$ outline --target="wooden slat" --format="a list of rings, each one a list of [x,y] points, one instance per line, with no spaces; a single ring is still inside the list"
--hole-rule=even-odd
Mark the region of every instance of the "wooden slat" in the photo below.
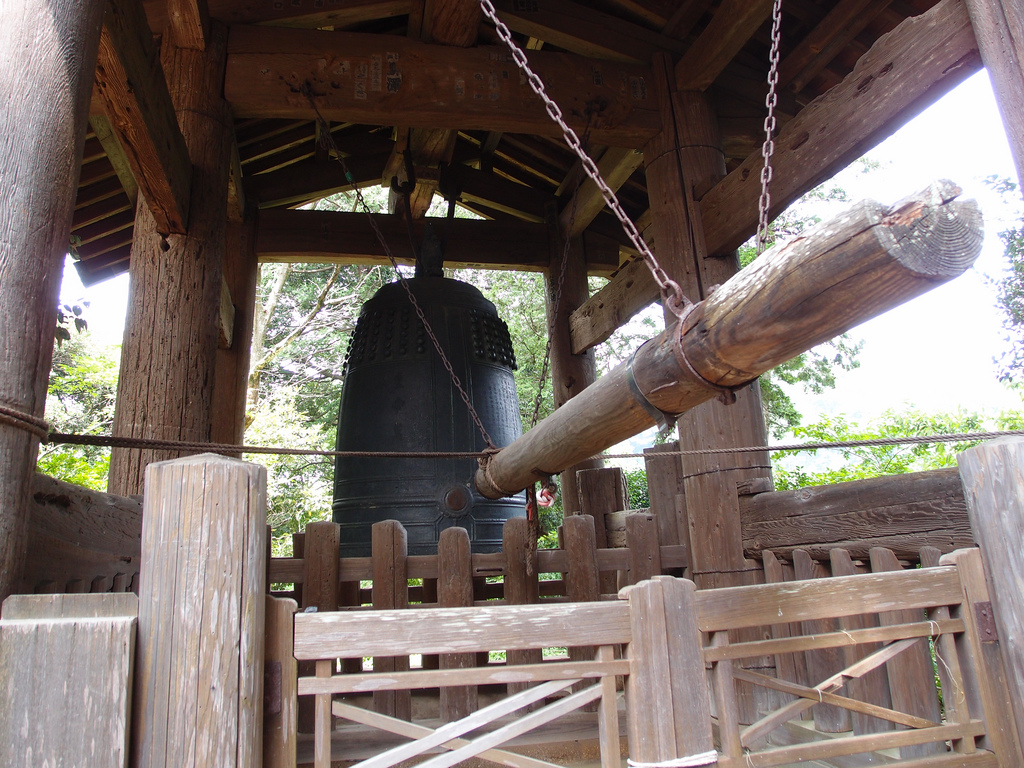
[[[922,642],[886,664],[892,704],[894,708],[931,720],[937,720],[941,717],[930,650],[926,643]],[[889,549],[873,548],[870,552],[870,560],[873,573],[889,571],[900,572],[902,567],[894,554]],[[919,621],[924,618],[924,613],[920,608],[897,611],[879,611],[879,623],[883,626]],[[941,751],[940,745],[911,745],[901,748],[901,755],[906,758],[934,755]]]
[[[837,647],[813,649],[806,651],[805,656],[809,678],[813,681],[830,678],[838,671],[850,665],[843,664],[843,654]],[[851,726],[849,711],[824,703],[815,708],[815,728],[826,733],[837,733],[850,730]],[[794,550],[793,555],[794,574],[797,580],[823,580],[829,573],[822,564],[812,561],[804,550]],[[824,617],[802,621],[802,635],[809,636],[833,633],[839,628],[838,618]]]
[[[224,91],[237,117],[309,117],[314,113],[308,99],[294,90],[306,82],[316,95],[317,104],[325,119],[369,124],[464,130],[492,130],[558,136],[558,130],[502,48],[453,49],[390,36],[384,42],[377,35],[233,26]],[[584,130],[586,104],[596,99],[605,105],[589,133],[595,142],[624,147],[639,146],[660,128],[649,89],[650,70],[642,66],[539,51],[531,55],[531,64],[545,81],[550,95],[561,105],[571,125]],[[325,56],[338,62],[329,72],[320,68]],[[391,61],[395,74],[386,74]]]
[[[96,74],[96,87],[105,108],[105,113],[124,151],[133,174],[162,233],[185,233],[187,224],[192,170],[187,148],[176,118],[158,54],[140,4],[129,0],[109,0],[104,22]]]
[[[909,572],[871,574],[789,583],[783,585],[767,584],[697,592],[697,600],[701,631],[711,631],[777,623],[841,617],[869,611],[921,609],[938,605],[955,605],[961,601],[960,585],[955,568],[946,567]]]
[[[807,669],[806,660],[802,652],[786,652],[775,655],[776,672],[779,678],[806,685],[811,683]],[[790,565],[787,570],[772,552],[764,551],[762,558],[764,569],[765,583],[780,583],[792,579],[793,570]],[[773,640],[785,642],[791,642],[790,638],[800,634],[800,629],[798,625],[786,623],[782,624],[773,624],[770,628]],[[707,648],[705,654],[713,649]]]
[[[438,543],[439,577],[437,583],[437,596],[440,607],[468,607],[473,605],[473,579],[471,565],[470,538],[465,528],[453,527],[441,532]],[[478,708],[478,695],[476,686],[443,686],[440,691],[440,717],[449,723],[467,716]],[[475,666],[475,653],[445,654],[440,657],[440,669],[465,674]]]
[[[303,541],[303,561],[304,571],[301,609],[312,608],[323,612],[336,611],[339,606],[338,592],[339,588],[339,568],[340,525],[329,521],[315,521],[307,525]],[[302,733],[314,733],[316,718],[316,702],[307,698],[298,701],[298,730]],[[298,674],[303,675],[314,674],[316,668],[312,662],[299,663]]]
[[[408,607],[408,578],[406,564],[408,546],[406,529],[396,520],[384,520],[373,525],[371,530],[373,563],[373,601],[374,613],[381,615],[391,609],[403,609]],[[411,720],[411,698],[408,691],[374,692],[373,699],[374,709],[380,713]],[[370,638],[377,641],[373,662],[375,670],[379,672],[402,672],[409,670],[409,659],[407,655],[390,653],[381,647],[380,637],[374,638],[371,633]],[[335,655],[340,657],[357,658],[371,653],[352,654],[344,651]],[[296,658],[302,658],[297,649]],[[389,630],[384,630],[381,635],[387,634]]]
[[[736,56],[762,24],[770,17],[772,4],[769,0],[726,0],[719,5],[711,22],[677,63],[675,69],[679,90],[706,90],[727,65]]]
[[[926,13],[909,19],[877,41],[842,82],[806,107],[779,132],[773,157],[772,218],[794,200],[882,140],[980,67],[977,44],[962,0],[944,0]],[[763,161],[759,148],[699,201],[708,253],[712,254],[734,250],[756,230],[760,189],[759,170]],[[656,285],[642,265],[633,272],[616,277],[573,314],[573,350],[583,350],[603,341],[618,327],[659,295]]]
[[[406,690],[445,687],[461,684],[474,686],[515,682],[532,683],[554,680],[587,679],[629,674],[629,663],[623,660],[582,662],[546,662],[533,664],[513,665],[492,669],[484,667],[464,669],[419,670],[397,673],[364,673],[335,676],[328,679],[301,677],[298,681],[298,695],[361,693],[388,690]]]
[[[506,561],[503,583],[504,598],[507,605],[523,605],[539,603],[539,594],[537,544],[529,521],[525,518],[510,518],[503,527],[503,551]],[[509,665],[524,665],[539,664],[542,660],[542,650],[538,648],[524,650],[512,649],[506,650],[506,657]],[[508,693],[513,694],[529,687],[529,683],[524,681],[508,681],[507,686]]]
[[[353,657],[382,654],[473,652],[497,649],[521,649],[535,647],[558,647],[586,642],[599,645],[627,642],[629,638],[628,608],[617,602],[579,604],[569,603],[556,606],[500,606],[484,611],[469,608],[457,609],[437,609],[431,612],[433,620],[427,625],[417,611],[379,611],[351,613],[297,615],[295,626],[296,658]],[[453,638],[445,625],[464,627],[466,631]]]
[[[335,716],[412,739],[422,738],[433,734],[435,730],[424,726],[378,714],[343,702],[336,701],[332,704]],[[515,753],[494,749],[489,749],[479,755],[488,761],[513,768],[558,768],[554,764]],[[468,739],[454,738],[438,746],[445,749],[452,749],[469,744]]]
[[[264,693],[265,702],[263,730],[263,765],[267,768],[295,768],[297,739],[297,665],[292,651],[293,643],[293,617],[298,606],[294,600],[266,597],[266,638],[265,655],[266,681],[279,681],[279,685],[269,685]]]

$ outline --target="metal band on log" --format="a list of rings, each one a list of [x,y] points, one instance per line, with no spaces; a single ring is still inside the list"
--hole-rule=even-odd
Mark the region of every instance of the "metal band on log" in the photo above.
[[[662,412],[679,414],[717,395],[717,389],[739,387],[794,356],[963,273],[975,261],[982,245],[982,216],[974,201],[954,202],[961,190],[949,181],[942,181],[889,207],[869,200],[781,247],[774,248],[716,290],[678,323],[644,344],[633,358],[633,373],[643,395]],[[480,492],[490,499],[513,493],[650,427],[655,421],[630,393],[625,365],[621,365],[554,412],[524,436],[482,462],[474,480]]]

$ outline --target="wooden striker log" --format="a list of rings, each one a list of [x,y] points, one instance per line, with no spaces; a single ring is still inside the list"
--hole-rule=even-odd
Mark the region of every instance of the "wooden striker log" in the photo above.
[[[890,207],[867,200],[838,218],[820,225],[803,237],[769,251],[702,301],[680,322],[640,347],[633,358],[633,375],[646,400],[665,413],[679,414],[717,395],[717,387],[734,388],[748,383],[760,374],[829,339],[966,271],[980,252],[982,237],[981,213],[974,201],[956,202],[960,189],[943,180]],[[478,490],[489,499],[508,495],[648,428],[655,421],[630,392],[627,364],[623,364],[576,396],[526,434],[483,463],[475,478]]]

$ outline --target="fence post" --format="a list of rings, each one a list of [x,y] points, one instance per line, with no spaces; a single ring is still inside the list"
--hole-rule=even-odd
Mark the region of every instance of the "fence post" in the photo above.
[[[504,580],[504,597],[506,604],[515,605],[535,604],[539,602],[539,584],[536,552],[529,521],[524,517],[517,517],[506,520],[503,530],[503,549],[506,560]],[[507,650],[507,661],[509,665],[540,663],[542,659],[542,649]],[[507,686],[508,695],[512,695],[530,687],[530,683],[522,682],[509,682]],[[528,572],[527,562],[532,551],[534,565],[532,573]]]
[[[606,514],[629,509],[627,488],[623,470],[617,467],[585,469],[577,471],[577,486],[581,514],[590,516],[594,522],[595,548],[604,549],[609,548]],[[612,572],[598,573],[602,592],[613,594],[616,590],[616,574]]]
[[[626,539],[628,551],[628,583],[635,584],[661,574],[662,571],[658,521],[654,515],[636,512],[626,514]]]
[[[372,597],[374,610],[401,609],[408,607],[407,546],[407,532],[399,522],[394,520],[386,520],[373,524],[371,530],[373,575]],[[411,720],[411,696],[409,691],[374,691],[373,696],[373,709],[379,713],[406,720]],[[374,657],[374,672],[394,672],[407,671],[409,667],[409,657]]]
[[[441,532],[438,545],[438,577],[437,582],[439,607],[471,607],[473,603],[473,576],[470,541],[467,531],[460,527],[450,527]],[[478,709],[478,695],[476,686],[446,686],[440,688],[440,714],[442,721],[451,722],[467,716]],[[472,653],[441,654],[440,669],[467,669],[475,666],[476,654]]]
[[[687,580],[659,576],[626,589],[629,602],[632,640],[626,649],[632,668],[626,684],[626,705],[628,721],[630,758],[636,763],[663,763],[690,758],[692,766],[713,765],[717,759],[712,736],[711,713],[695,603],[695,585]]]
[[[996,628],[1004,656],[1011,702],[1018,733],[1024,734],[1024,589],[1024,552],[1020,546],[1024,534],[1024,438],[1004,438],[985,443],[960,453],[958,461],[971,526],[985,564]]]
[[[206,454],[151,464],[147,468],[142,537],[142,564],[132,730],[132,764],[154,768],[162,766],[252,766],[261,760],[265,634],[266,472],[263,467],[224,457]]]
[[[337,610],[339,602],[340,526],[330,520],[307,523],[303,541],[303,588],[301,607],[305,609],[311,607],[320,612]],[[298,730],[303,733],[313,733],[315,729],[315,702],[313,697],[305,696],[299,700],[298,717]],[[315,662],[306,661],[299,664],[299,674],[303,676],[314,675],[316,670]]]
[[[268,595],[266,599],[266,653],[265,674],[263,768],[295,768],[297,757],[297,663],[294,657],[294,615],[298,604],[290,598],[275,598]]]

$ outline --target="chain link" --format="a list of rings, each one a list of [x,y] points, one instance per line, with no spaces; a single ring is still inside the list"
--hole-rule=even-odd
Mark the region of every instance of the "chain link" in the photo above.
[[[771,201],[769,188],[773,173],[771,161],[774,150],[774,136],[777,125],[775,110],[778,100],[777,93],[781,16],[781,0],[774,0],[772,16],[771,46],[769,58],[770,62],[768,77],[768,91],[765,101],[767,113],[764,123],[765,140],[762,149],[764,163],[761,174],[761,195],[759,201],[759,221],[757,237],[756,254],[760,255],[765,249],[767,244],[769,224],[769,212]]]
[[[475,425],[483,437],[488,448],[496,447],[473,404],[469,395],[444,351],[425,314],[408,283],[408,279],[399,271],[399,266],[376,220],[359,187],[355,186],[354,178],[334,140],[327,122],[320,112],[315,101],[315,95],[307,83],[303,90],[313,109],[321,129],[321,139],[332,152],[342,167],[346,181],[352,184],[358,204],[366,215],[377,239],[391,264],[416,314],[432,344],[440,357],[442,364],[466,406]],[[411,211],[407,204],[407,211],[411,221]]]
[[[577,134],[565,121],[561,109],[548,95],[541,79],[531,68],[525,54],[514,41],[508,28],[498,17],[496,10],[490,0],[478,0],[485,15],[495,26],[496,32],[509,49],[515,62],[526,76],[530,87],[541,99],[549,116],[559,127],[567,144],[577,155],[588,178],[592,180],[599,189],[606,204],[619,221],[631,242],[641,255],[659,287],[664,304],[678,317],[683,317],[692,305],[684,295],[679,285],[668,276],[640,235],[634,224],[621,206],[615,193],[603,179],[595,163],[585,150]]]

